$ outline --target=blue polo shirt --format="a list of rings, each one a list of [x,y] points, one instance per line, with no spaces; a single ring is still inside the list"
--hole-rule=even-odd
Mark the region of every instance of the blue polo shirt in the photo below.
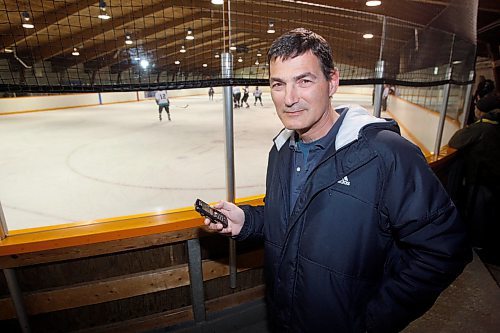
[[[309,175],[321,161],[325,152],[330,146],[335,144],[335,139],[338,133],[343,120],[347,111],[344,111],[327,134],[323,137],[315,141],[309,143],[305,143],[300,140],[297,133],[291,137],[289,147],[292,151],[292,169],[290,183],[290,213],[292,212],[296,201]]]

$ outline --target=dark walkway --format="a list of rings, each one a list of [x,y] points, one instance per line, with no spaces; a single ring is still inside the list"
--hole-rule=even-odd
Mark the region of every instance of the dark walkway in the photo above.
[[[409,325],[402,333],[497,333],[500,327],[500,290],[499,286],[500,276],[500,265],[486,264],[475,253],[474,260],[466,268],[463,273],[438,299],[433,307],[423,316]],[[152,331],[149,333],[172,332],[180,333],[197,332],[208,332],[221,333],[225,332],[246,333],[267,333],[265,304],[261,300],[213,315],[208,321],[195,327],[192,323],[181,326]]]

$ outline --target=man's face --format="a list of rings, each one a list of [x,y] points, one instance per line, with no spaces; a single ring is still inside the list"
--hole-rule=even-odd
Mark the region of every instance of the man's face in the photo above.
[[[270,82],[272,99],[279,117],[283,124],[287,129],[296,130],[301,136],[318,132],[323,128],[328,117],[328,114],[331,109],[330,98],[335,92],[338,86],[338,72],[333,72],[329,81],[326,79],[322,71],[319,59],[311,52],[307,52],[302,55],[282,61],[281,57],[270,62]]]

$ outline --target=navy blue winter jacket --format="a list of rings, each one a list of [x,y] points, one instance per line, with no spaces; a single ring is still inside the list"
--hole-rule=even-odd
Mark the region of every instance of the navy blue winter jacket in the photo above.
[[[439,295],[462,271],[471,258],[471,251],[467,244],[464,227],[459,220],[456,209],[418,148],[401,137],[396,122],[371,117],[360,106],[347,111],[335,142],[308,178],[291,214],[289,205],[291,161],[291,151],[288,147],[291,131],[285,129],[275,139],[275,144],[270,151],[268,164],[265,205],[257,207],[242,206],[245,213],[245,223],[237,239],[241,240],[254,237],[263,238],[265,245],[265,265],[267,281],[268,308],[278,331],[301,332],[397,332],[428,309]]]

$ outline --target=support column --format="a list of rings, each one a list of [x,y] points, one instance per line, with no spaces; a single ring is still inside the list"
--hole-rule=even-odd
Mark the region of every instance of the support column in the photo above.
[[[225,86],[223,91],[224,105],[225,140],[226,156],[226,179],[227,201],[231,202],[235,202],[235,185],[234,162],[234,140],[233,117],[233,107],[232,86]],[[234,240],[230,238],[229,243],[229,261],[230,283],[231,288],[236,288],[236,244]],[[222,53],[221,56],[222,78],[231,78],[233,74],[233,59],[231,53]]]
[[[206,320],[206,314],[204,300],[204,293],[203,276],[200,246],[199,239],[191,239],[187,241],[189,268],[190,283],[191,287],[192,305],[194,317],[195,322],[202,322]]]
[[[440,115],[434,150],[433,154],[436,158],[439,155],[441,144],[444,127],[446,117],[447,109],[449,98],[451,83],[448,82],[444,87],[443,93],[443,97],[440,110]],[[452,73],[452,67],[450,64],[447,69],[446,76],[446,80],[450,80]]]
[[[375,85],[374,98],[374,108],[373,115],[376,117],[380,118],[381,114],[382,101],[383,85],[382,83]],[[379,60],[376,65],[375,72],[375,76],[378,80],[379,79],[383,78],[384,72],[384,62],[383,60]]]
[[[467,124],[467,119],[468,119],[471,108],[472,90],[473,84],[472,79],[473,81],[474,75],[474,70],[471,70],[469,74],[469,81],[471,81],[466,87],[466,89],[463,108],[462,112],[463,116],[463,121],[460,128],[464,128]]]
[[[2,240],[6,238],[8,233],[8,229],[4,213],[0,201],[0,240]]]
[[[26,312],[22,295],[16,276],[14,269],[8,268],[3,269],[8,288],[15,308],[19,324],[23,333],[28,333],[31,331],[30,329],[27,312]]]

